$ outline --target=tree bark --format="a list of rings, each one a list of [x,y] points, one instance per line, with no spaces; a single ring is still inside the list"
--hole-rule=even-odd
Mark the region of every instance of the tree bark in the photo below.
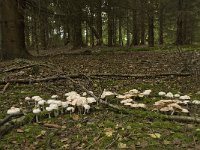
[[[108,46],[111,47],[113,46],[113,15],[112,8],[110,4],[110,1],[108,0],[108,13],[107,11],[108,19]]]
[[[163,30],[164,26],[164,10],[162,2],[160,2],[160,6],[159,17],[159,44],[162,45],[164,44],[164,37],[163,35],[164,31],[163,33],[164,28]]]
[[[99,39],[97,39],[97,45],[102,45],[103,43],[103,38],[102,23],[102,7],[101,9],[102,5],[102,0],[97,0],[97,22],[96,20],[97,24],[97,30],[99,37]]]
[[[2,54],[3,59],[24,58],[29,56],[29,54],[25,46],[25,35],[24,31],[25,27],[24,20],[24,15],[25,1],[23,0],[19,1],[13,0],[4,0],[2,3],[2,7],[1,11],[2,15]]]
[[[183,45],[184,44],[183,37],[183,0],[178,0],[178,9],[177,24],[177,28],[176,43],[178,45]]]

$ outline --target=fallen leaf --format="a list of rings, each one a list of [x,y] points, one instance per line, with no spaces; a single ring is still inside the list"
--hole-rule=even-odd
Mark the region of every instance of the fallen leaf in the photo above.
[[[121,143],[118,143],[118,148],[123,149],[127,148],[127,145],[123,143],[119,142]]]
[[[17,133],[24,133],[24,130],[20,129],[17,129]]]
[[[105,131],[105,135],[108,137],[112,137],[114,130],[111,128],[105,128],[104,131]]]
[[[45,123],[44,126],[49,128],[53,128],[62,129],[62,126],[55,124],[51,124]]]
[[[72,118],[74,121],[78,121],[80,119],[79,115],[74,114],[73,113]]]
[[[153,133],[155,134],[149,134],[152,138],[157,139],[158,139],[162,136],[158,133]]]

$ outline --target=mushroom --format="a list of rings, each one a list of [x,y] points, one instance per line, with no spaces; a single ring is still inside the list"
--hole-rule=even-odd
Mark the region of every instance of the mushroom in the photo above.
[[[73,107],[68,107],[67,110],[68,111],[70,112],[70,116],[72,112],[73,113],[75,110],[75,108]]]
[[[82,96],[87,96],[87,92],[83,92]]]
[[[28,104],[29,106],[30,104],[31,98],[30,97],[26,97],[25,100]]]
[[[33,112],[36,116],[36,122],[38,123],[39,122],[38,115],[41,111],[39,108],[35,108],[34,107]]]
[[[190,100],[191,99],[190,96],[186,95],[182,96],[180,96],[179,99],[182,100]]]
[[[87,113],[89,113],[90,107],[91,109],[90,105],[86,104],[83,105],[84,110],[84,114]]]
[[[146,108],[146,105],[141,103],[137,104],[132,104],[131,107],[134,108]]]
[[[7,111],[8,116],[9,115],[16,115],[20,113],[21,112],[20,108],[12,107]]]
[[[46,111],[48,112],[49,120],[51,117],[51,113],[53,110],[53,108],[51,107],[46,107]]]
[[[116,94],[110,91],[107,91],[105,88],[101,96],[101,99],[104,99],[108,96],[112,96],[116,95]]]
[[[62,102],[62,106],[61,113],[64,113],[65,110],[68,106],[68,102]]]
[[[92,104],[97,102],[95,98],[93,97],[88,97],[87,99],[87,103],[90,104]]]
[[[52,95],[51,97],[52,99],[56,99],[60,96],[56,95]]]
[[[141,94],[145,96],[149,96],[151,94],[152,90],[146,90],[141,93]]]
[[[166,93],[162,91],[157,94],[162,97],[163,97],[167,94]]]
[[[174,97],[176,98],[180,98],[180,94],[175,94]]]
[[[42,100],[38,102],[38,105],[42,107],[42,110],[46,110],[44,108],[44,106],[46,102],[45,100]]]
[[[174,97],[173,93],[169,92],[164,96],[168,98],[173,98]]]
[[[54,116],[57,117],[59,115],[58,110],[58,105],[56,104],[50,104],[50,106],[53,110],[54,112]]]

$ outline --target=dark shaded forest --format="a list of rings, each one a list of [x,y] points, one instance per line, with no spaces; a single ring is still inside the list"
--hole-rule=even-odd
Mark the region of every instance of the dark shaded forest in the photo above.
[[[200,149],[200,50],[200,0],[194,0],[0,0],[0,150],[44,150],[77,150],[101,149],[110,150],[122,149],[141,150],[167,150],[171,149],[184,150],[196,150]]]
[[[63,47],[67,47],[71,49],[75,49],[89,46],[90,47],[106,45],[110,47],[122,46],[123,47],[131,47],[146,46],[153,47],[156,45],[187,45],[198,44],[200,40],[200,25],[199,12],[200,2],[196,0],[191,1],[187,0],[127,0],[120,1],[114,0],[80,0],[76,1],[72,0],[35,0],[11,1],[1,1],[1,54],[2,58],[7,58],[26,57],[29,50],[34,50],[39,54],[40,49],[41,50]]]

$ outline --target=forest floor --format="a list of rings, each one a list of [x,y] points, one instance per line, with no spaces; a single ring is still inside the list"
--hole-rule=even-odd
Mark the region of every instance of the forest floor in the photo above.
[[[148,109],[144,110],[131,109],[120,105],[116,99],[111,99],[108,102],[128,110],[131,114],[125,114],[101,104],[95,106],[88,115],[68,114],[62,115],[56,118],[49,119],[43,118],[39,123],[35,123],[34,120],[25,125],[12,130],[0,140],[0,149],[21,149],[29,150],[40,149],[120,149],[126,148],[129,149],[188,149],[200,149],[200,125],[194,122],[183,122],[171,121],[164,118],[162,114],[153,111],[149,107],[156,101],[160,99],[156,94],[160,91],[170,91],[174,93],[178,92],[189,95],[194,99],[200,99],[200,86],[199,74],[200,66],[199,64],[200,56],[198,52],[188,51],[181,52],[175,51],[139,51],[133,52],[125,50],[115,52],[111,50],[106,52],[96,51],[93,53],[83,52],[75,54],[58,54],[45,57],[38,57],[31,60],[17,59],[12,61],[0,62],[0,79],[6,81],[20,79],[39,79],[59,75],[59,73],[70,75],[83,74],[87,76],[75,80],[82,84],[89,90],[94,91],[95,95],[99,96],[104,89],[119,93],[123,93],[134,88],[141,90],[152,89],[153,93],[150,97],[143,99],[143,103],[147,104]],[[0,97],[0,119],[6,117],[6,111],[12,106],[16,106],[25,109],[29,107],[24,98],[29,96],[39,95],[45,99],[49,99],[51,95],[57,94],[63,99],[63,94],[70,91],[84,92],[78,86],[73,84],[67,80],[56,80],[58,81],[24,84],[11,83]],[[89,78],[91,75],[104,74],[111,74],[116,75],[123,74],[135,74],[154,75],[164,73],[190,73],[193,75],[187,76],[171,76],[139,78],[119,78],[115,77],[111,78],[104,77],[96,79]],[[200,115],[200,111],[197,106],[190,108],[190,116],[197,117]],[[17,68],[34,64],[39,64],[34,66],[21,69],[8,71],[8,69]],[[4,88],[6,84],[1,84],[0,89]],[[45,125],[51,123],[51,127]]]

